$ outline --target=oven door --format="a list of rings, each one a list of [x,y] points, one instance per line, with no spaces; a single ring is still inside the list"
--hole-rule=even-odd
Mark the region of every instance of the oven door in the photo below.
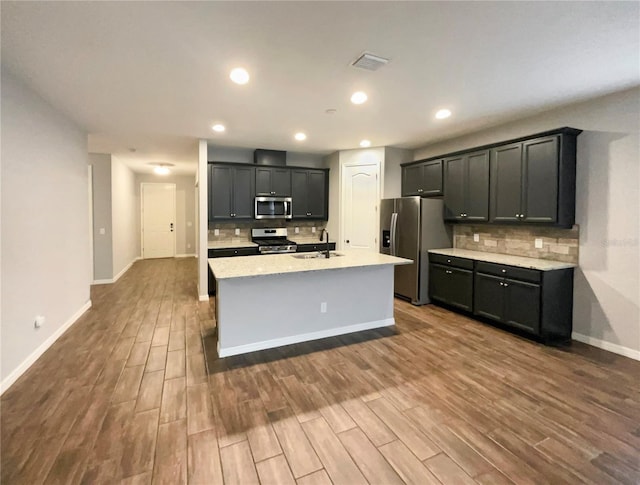
[[[291,219],[292,215],[291,211],[292,199],[289,197],[255,197],[255,219]]]

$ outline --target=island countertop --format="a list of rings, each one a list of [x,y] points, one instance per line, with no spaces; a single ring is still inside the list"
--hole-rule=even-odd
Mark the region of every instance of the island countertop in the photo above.
[[[474,260],[532,269],[543,271],[549,271],[576,267],[575,264],[557,261],[517,256],[512,255],[454,248],[447,248],[443,249],[434,249],[427,251],[430,253],[448,256],[470,259]]]
[[[342,256],[328,258],[304,259],[297,257],[305,253],[293,253],[253,256],[245,256],[208,259],[209,265],[216,279],[242,278],[290,273],[295,273],[365,267],[374,266],[411,264],[412,260],[377,253],[354,250],[338,251]]]

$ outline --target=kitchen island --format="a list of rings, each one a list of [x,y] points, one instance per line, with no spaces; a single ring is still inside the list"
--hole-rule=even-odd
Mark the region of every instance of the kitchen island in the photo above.
[[[209,265],[216,280],[216,316],[218,332],[218,356],[224,357],[364,330],[394,325],[393,306],[394,265],[411,264],[411,260],[370,252],[347,250],[332,254],[331,258],[309,258],[309,254],[297,253],[208,259]]]

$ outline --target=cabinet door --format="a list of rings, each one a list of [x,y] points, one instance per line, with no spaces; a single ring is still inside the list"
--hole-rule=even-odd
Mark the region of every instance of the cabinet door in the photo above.
[[[451,289],[449,299],[449,304],[470,312],[472,309],[473,298],[472,300],[473,290],[473,275],[472,271],[455,268],[450,268],[448,273]]]
[[[271,170],[271,188],[274,196],[285,197],[291,196],[291,171],[288,169],[277,169],[275,168]]]
[[[481,273],[476,273],[474,284],[474,314],[498,321],[502,321],[504,310],[504,283],[503,278],[493,276]]]
[[[508,324],[521,329],[537,334],[539,333],[540,319],[540,286],[535,284],[528,283],[507,279],[505,279],[503,288],[505,296],[505,307],[503,321]]]
[[[310,217],[317,219],[327,219],[326,181],[325,171],[308,170],[308,175],[307,209]]]
[[[265,196],[273,195],[272,192],[272,175],[273,173],[271,168],[263,167],[256,167],[255,172],[255,183],[256,195]]]
[[[291,173],[291,182],[292,188],[291,192],[292,200],[292,218],[306,218],[308,213],[307,199],[308,193],[308,172],[305,170],[293,170]]]
[[[491,206],[490,221],[495,222],[516,222],[520,220],[521,207],[522,167],[522,143],[504,146],[491,150],[491,191],[490,198]]]
[[[470,221],[488,221],[489,215],[489,151],[471,153],[467,157],[467,170],[465,176],[465,190],[466,198],[464,210],[465,215],[464,219]],[[445,187],[445,202],[447,195],[447,190]]]
[[[559,136],[554,136],[523,143],[523,168],[522,221],[527,222],[550,223],[557,221],[558,205],[558,177],[559,155]]]
[[[231,218],[233,212],[232,205],[233,172],[231,167],[225,166],[218,166],[212,164],[208,165],[210,178],[209,191],[209,220],[227,219]]]
[[[461,156],[449,158],[444,160],[444,220],[463,220],[465,211],[465,198],[466,160],[466,156]]]
[[[451,294],[451,283],[448,272],[449,268],[448,267],[436,264],[430,264],[429,269],[429,295],[431,299],[440,301],[445,303],[449,302]]]
[[[233,186],[233,219],[253,219],[254,215],[254,181],[255,173],[253,167],[238,167],[234,169]]]
[[[423,165],[422,184],[419,196],[438,196],[443,194],[443,160],[437,160],[435,161],[425,162]]]
[[[423,168],[422,164],[406,166],[402,168],[402,196],[412,196],[421,195],[423,175]]]

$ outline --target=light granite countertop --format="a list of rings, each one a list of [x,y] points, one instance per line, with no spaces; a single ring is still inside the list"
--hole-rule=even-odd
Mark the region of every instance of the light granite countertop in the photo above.
[[[243,241],[208,241],[208,249],[227,249],[227,248],[231,249],[236,248],[251,247],[255,247],[258,245],[248,240]]]
[[[471,259],[474,260],[539,270],[543,271],[547,271],[577,267],[575,264],[563,262],[541,259],[478,251],[453,248],[446,248],[444,249],[432,249],[427,252],[447,256]]]
[[[245,256],[207,259],[215,278],[222,279],[241,278],[279,274],[342,269],[374,266],[411,264],[412,260],[370,252],[352,250],[338,251],[342,256],[327,258],[303,259],[296,257],[306,253],[295,253],[254,256]]]

